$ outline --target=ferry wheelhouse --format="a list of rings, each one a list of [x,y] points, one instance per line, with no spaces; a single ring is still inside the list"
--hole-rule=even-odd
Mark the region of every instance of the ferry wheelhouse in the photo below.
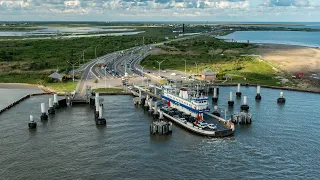
[[[210,111],[209,106],[209,101],[208,97],[201,95],[197,94],[193,96],[193,97],[189,95],[187,90],[184,88],[178,89],[179,93],[176,93],[177,89],[173,89],[169,87],[163,87],[163,90],[162,99],[166,99],[168,107],[176,108],[178,110],[194,117],[198,118],[199,120],[203,120],[203,114],[204,112],[208,112]]]

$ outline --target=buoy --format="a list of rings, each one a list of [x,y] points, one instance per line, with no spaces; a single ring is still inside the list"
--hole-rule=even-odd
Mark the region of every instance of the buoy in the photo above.
[[[56,109],[59,109],[60,107],[58,100],[58,98],[57,94],[54,94],[54,106],[52,106]]]
[[[230,92],[230,98],[228,102],[228,104],[231,108],[234,104],[234,101],[232,99],[232,92]]]
[[[212,99],[213,102],[217,103],[218,102],[217,89],[218,88],[214,88],[214,93]]]
[[[40,118],[42,120],[48,120],[48,115],[46,114],[45,103],[41,103],[41,112],[42,114]]]
[[[216,116],[220,117],[220,113],[218,111],[218,106],[214,106],[214,110],[212,114]]]
[[[241,108],[242,111],[248,111],[249,110],[249,106],[247,104],[247,96],[244,96],[243,99],[243,103],[240,108]]]
[[[284,92],[280,92],[280,96],[277,101],[277,103],[281,103],[279,104],[285,103],[285,99],[283,93]]]
[[[30,122],[28,124],[29,129],[35,129],[37,127],[37,123],[35,121],[34,123],[33,115],[30,115]]]
[[[239,98],[240,98],[242,94],[240,90],[240,84],[238,84],[237,88],[236,97]]]
[[[260,86],[257,86],[257,94],[255,98],[257,100],[261,100],[260,90]]]
[[[103,117],[103,110],[102,106],[99,106],[99,116],[97,120],[96,121],[96,125],[106,125],[106,121]]]
[[[53,99],[51,98],[49,98],[49,105],[48,114],[55,114],[55,110],[53,106]]]

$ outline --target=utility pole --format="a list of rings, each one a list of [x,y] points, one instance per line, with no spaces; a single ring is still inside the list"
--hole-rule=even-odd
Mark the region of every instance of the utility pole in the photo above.
[[[160,78],[160,67],[161,63],[162,63],[166,60],[164,60],[160,62],[158,61],[157,61],[159,64],[159,70],[158,75]]]

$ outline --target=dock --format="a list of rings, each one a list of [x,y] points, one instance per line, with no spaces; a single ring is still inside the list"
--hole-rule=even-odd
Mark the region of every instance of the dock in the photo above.
[[[205,119],[204,119],[206,122],[215,124],[218,128],[215,130],[207,129],[203,129],[197,126],[190,122],[184,122],[180,120],[173,117],[161,110],[161,108],[157,109],[156,107],[153,107],[153,110],[163,113],[163,116],[169,120],[185,128],[190,131],[199,135],[211,137],[225,137],[230,136],[234,134],[234,128],[233,123],[232,123],[227,120],[207,112],[203,114],[205,114]],[[152,93],[157,92],[157,90],[153,87],[144,87],[135,85],[134,87],[140,92],[134,94],[138,96],[137,98],[140,98],[140,101],[145,98],[142,96],[148,96],[156,99],[160,101],[163,99],[157,94]],[[139,103],[136,103],[137,99],[134,99],[135,104],[139,104]],[[139,105],[144,106],[144,102]],[[153,89],[155,90],[152,92],[152,88]]]

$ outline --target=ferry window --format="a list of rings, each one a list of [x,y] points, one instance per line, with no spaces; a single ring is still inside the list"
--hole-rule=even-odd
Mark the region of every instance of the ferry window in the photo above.
[[[207,103],[207,101],[204,101],[204,103]]]

